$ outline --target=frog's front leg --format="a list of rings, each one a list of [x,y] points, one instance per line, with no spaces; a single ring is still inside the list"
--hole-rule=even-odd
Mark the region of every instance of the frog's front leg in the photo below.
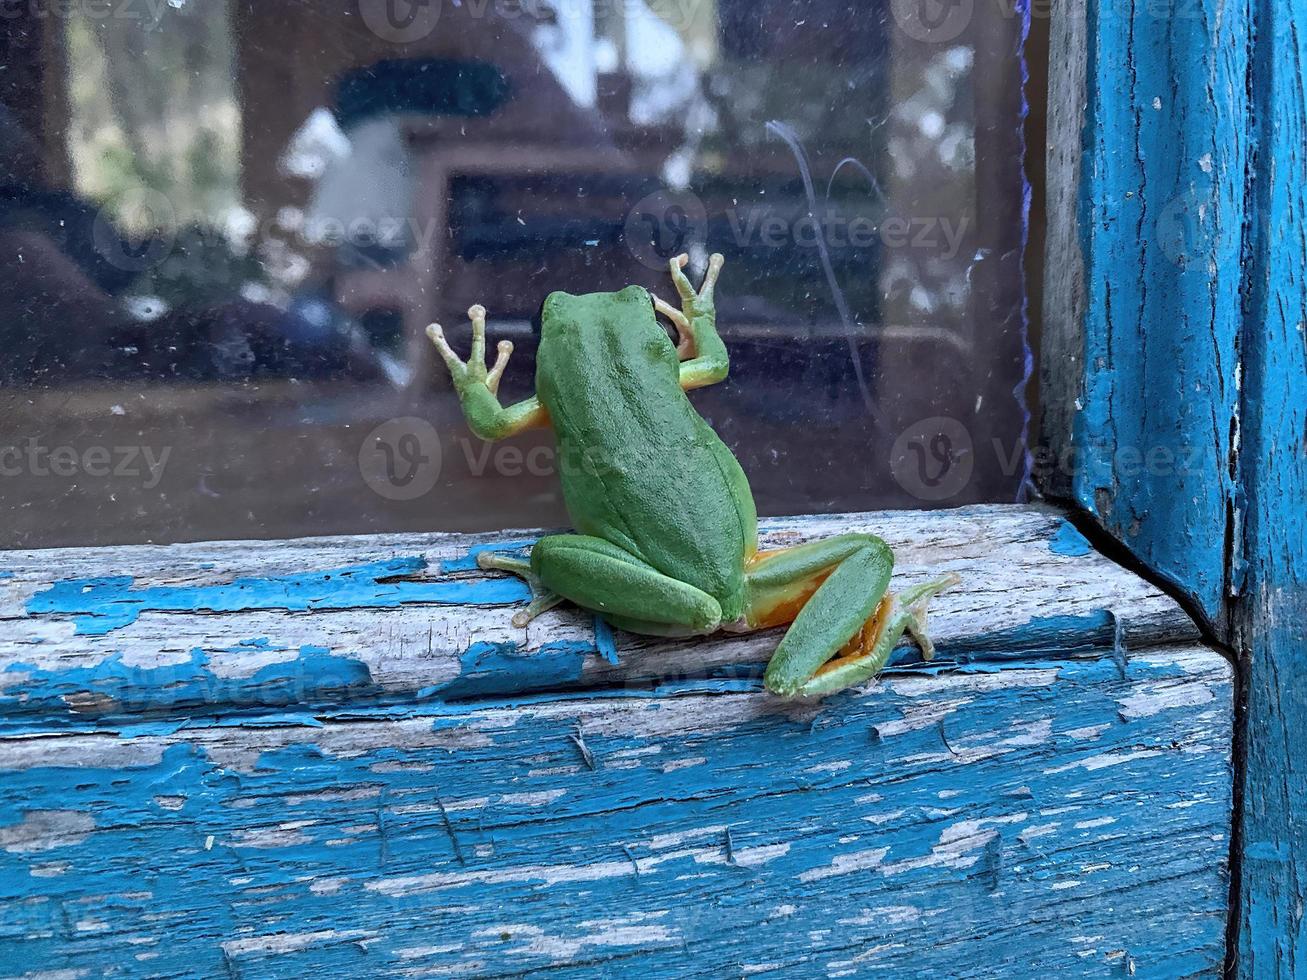
[[[440,325],[434,323],[427,327],[427,333],[448,367],[456,391],[469,426],[478,437],[490,441],[506,437],[531,428],[548,424],[548,412],[534,396],[506,408],[501,405],[497,396],[499,384],[513,349],[512,343],[506,340],[498,343],[496,363],[488,371],[485,362],[485,338],[486,310],[479,304],[471,307],[468,312],[473,331],[472,350],[467,362],[461,361],[448,343]]]
[[[712,633],[720,626],[722,611],[718,600],[704,591],[662,573],[638,557],[602,538],[576,534],[545,536],[533,546],[529,562],[485,552],[478,556],[479,567],[508,571],[526,578],[536,595],[530,607],[513,618],[515,625],[524,625],[535,614],[565,598],[593,612],[601,614],[615,627],[649,635],[688,635]]]
[[[959,580],[955,574],[892,595],[887,592],[893,565],[892,550],[875,535],[852,533],[754,557],[746,571],[747,597],[746,624],[753,629],[792,623],[767,666],[763,682],[771,692],[787,696],[826,694],[863,682],[881,671],[905,630],[917,639],[928,659],[934,652],[926,631],[926,600]]]

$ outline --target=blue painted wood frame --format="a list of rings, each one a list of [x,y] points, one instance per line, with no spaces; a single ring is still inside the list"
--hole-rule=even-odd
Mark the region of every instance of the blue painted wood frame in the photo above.
[[[1045,431],[1061,464],[1049,489],[1074,500],[1161,576],[1174,584],[1240,656],[1243,713],[1234,863],[1238,889],[1232,909],[1231,966],[1244,977],[1307,975],[1307,848],[1300,814],[1307,805],[1307,759],[1301,735],[1307,725],[1307,698],[1299,677],[1307,663],[1307,356],[1303,355],[1307,300],[1307,4],[1302,0],[1175,0],[1170,3],[1109,5],[1097,0],[1053,23],[1055,121],[1050,127],[1050,288],[1046,301]]]
[[[1246,737],[1242,786],[1242,839],[1238,958],[1241,976],[1300,976],[1307,973],[1307,929],[1302,908],[1307,882],[1307,840],[1304,836],[1304,810],[1307,806],[1307,769],[1302,734],[1307,722],[1307,694],[1300,676],[1307,664],[1307,261],[1307,93],[1307,3],[1297,0],[1259,0],[1251,86],[1255,109],[1255,153],[1249,186],[1251,218],[1245,253],[1246,314],[1241,334],[1243,382],[1243,443],[1239,475],[1246,515],[1240,539],[1243,549],[1237,573],[1236,644],[1242,655]]]

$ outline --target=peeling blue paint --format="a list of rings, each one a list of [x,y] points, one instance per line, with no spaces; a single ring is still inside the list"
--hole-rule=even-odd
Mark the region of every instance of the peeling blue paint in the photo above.
[[[1029,657],[1033,653],[1044,651],[1052,653],[1099,648],[1111,648],[1114,636],[1114,618],[1108,610],[1096,610],[1085,615],[1036,617],[1021,626],[997,629],[982,636],[969,638],[961,644],[940,643],[938,652],[941,657],[963,656],[978,657],[1002,655]]]
[[[451,681],[426,690],[447,698],[462,698],[504,694],[522,690],[544,691],[575,684],[581,677],[585,658],[598,652],[595,646],[581,641],[551,641],[532,651],[523,651],[517,644],[509,642],[479,642],[472,645],[462,656],[460,675]]]
[[[598,656],[610,664],[618,662],[612,629],[596,616],[594,640],[551,641],[534,650],[523,649],[519,642],[474,642],[461,656],[458,677],[414,689],[384,689],[375,682],[366,663],[357,656],[311,644],[292,648],[264,636],[252,637],[226,648],[192,649],[188,658],[165,666],[141,667],[125,665],[121,651],[110,654],[94,666],[49,670],[25,661],[11,662],[0,671],[0,726],[11,732],[26,730],[32,718],[44,715],[46,725],[68,726],[129,724],[132,715],[180,711],[190,715],[303,705],[313,711],[335,704],[361,706],[374,701],[393,705],[398,699],[459,699],[522,694],[581,686],[587,657]],[[924,664],[919,647],[906,641],[892,652],[888,667],[936,673],[1044,656],[1110,654],[1124,678],[1127,659],[1121,641],[1121,623],[1106,609],[1085,615],[1037,618],[1021,626],[939,645],[935,660]],[[287,653],[287,657],[246,677],[219,676],[211,667],[212,654],[249,652]],[[737,678],[756,684],[763,662],[706,670],[703,679],[710,683]],[[654,685],[658,680],[634,674],[633,684]]]
[[[502,577],[477,581],[388,581],[421,573],[428,566],[424,558],[408,557],[334,569],[268,578],[238,578],[227,584],[195,586],[153,586],[134,590],[132,576],[63,580],[30,598],[26,608],[29,615],[72,615],[79,634],[102,635],[135,622],[141,612],[228,612],[257,609],[308,610],[393,607],[413,603],[480,605],[505,605],[529,600],[529,589],[517,579]]]
[[[442,572],[467,571],[478,571],[477,556],[483,553],[509,554],[515,557],[528,558],[530,550],[538,539],[518,539],[475,546],[469,549],[464,555],[443,561],[441,567]]]
[[[504,703],[441,707],[434,716],[447,738],[430,747],[354,746],[337,755],[313,731],[240,767],[212,758],[182,730],[173,735],[156,761],[0,770],[0,833],[57,810],[73,816],[72,828],[40,850],[0,849],[0,962],[60,970],[178,975],[375,976],[410,970],[520,975],[552,968],[561,975],[620,969],[632,952],[650,977],[681,975],[695,964],[777,963],[781,974],[806,974],[888,944],[894,957],[863,962],[905,975],[1023,974],[1035,967],[1051,975],[1126,973],[1119,951],[1127,951],[1140,976],[1200,975],[1217,971],[1223,955],[1229,810],[1228,697],[1214,703],[1225,729],[1181,705],[1121,724],[1116,699],[1131,690],[1106,664],[1102,683],[970,690],[966,709],[875,741],[869,732],[921,710],[921,693],[841,699],[821,712],[818,725],[777,712],[755,713],[717,731],[675,738],[582,730],[595,769],[582,766],[572,739],[579,715],[554,698],[514,710],[512,725],[487,721]],[[1046,741],[1009,747],[965,766],[948,756],[994,746],[995,734],[1036,732],[1044,724]],[[279,951],[258,938],[310,936]],[[882,849],[884,856],[842,870],[839,864]],[[640,711],[664,712],[672,702],[661,698]],[[1175,738],[1203,751],[1171,752]]]
[[[267,665],[245,678],[219,676],[211,670],[208,653],[195,647],[186,660],[158,667],[137,667],[124,664],[122,652],[112,654],[93,667],[53,671],[22,663],[10,663],[0,675],[0,717],[44,713],[48,722],[71,715],[119,717],[152,712],[220,705],[233,707],[272,706],[296,703],[313,704],[358,697],[365,698],[380,694],[364,662],[330,653],[324,647],[302,646],[295,658]]]
[[[1054,553],[1066,557],[1082,557],[1091,553],[1092,547],[1087,539],[1069,521],[1063,520],[1054,536],[1049,540],[1049,550]]]
[[[594,615],[595,645],[600,656],[611,665],[617,665],[619,661],[617,648],[611,626],[600,615]]]

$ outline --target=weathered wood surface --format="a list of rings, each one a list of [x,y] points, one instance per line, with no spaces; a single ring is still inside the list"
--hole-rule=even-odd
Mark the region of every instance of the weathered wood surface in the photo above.
[[[1243,447],[1239,470],[1246,503],[1242,553],[1232,573],[1238,587],[1236,640],[1243,657],[1246,704],[1246,755],[1243,771],[1239,969],[1243,978],[1298,977],[1307,974],[1307,828],[1307,757],[1302,738],[1307,729],[1307,693],[1302,678],[1307,669],[1307,7],[1303,3],[1269,2],[1259,4],[1259,28],[1251,84],[1259,108],[1257,169],[1251,187],[1257,218],[1251,231],[1247,269],[1249,304],[1243,339]]]
[[[363,976],[568,974],[894,976],[1213,976],[1224,954],[1231,696],[1227,663],[1204,648],[1168,647],[1117,660],[1027,662],[890,678],[869,691],[802,706],[721,685],[641,696],[610,689],[582,699],[546,694],[515,704],[446,705],[267,727],[219,725],[131,737],[75,733],[0,739],[0,960],[7,968],[213,976]]]
[[[0,566],[0,725],[20,728],[35,718],[41,726],[92,719],[252,708],[459,698],[594,685],[641,685],[653,680],[755,671],[766,664],[780,632],[667,642],[618,633],[609,644],[591,616],[569,607],[545,614],[524,631],[510,625],[511,614],[528,594],[517,578],[477,571],[474,552],[529,542],[539,531],[495,535],[404,535],[4,553]],[[973,507],[930,513],[903,512],[763,521],[763,541],[776,547],[847,530],[871,530],[884,536],[897,552],[896,588],[954,569],[963,583],[932,602],[932,627],[942,663],[1111,650],[1196,639],[1196,629],[1175,603],[1153,587],[1098,555],[1056,511],[1038,507]],[[916,649],[904,646],[895,660],[916,660]]]
[[[522,637],[507,621],[525,594],[514,580],[480,574],[471,553],[535,535],[403,536],[3,554],[0,563],[0,964],[17,973],[278,976],[609,974],[801,975],[1210,975],[1222,961],[1227,910],[1232,692],[1227,661],[1196,643],[1196,630],[1171,599],[1098,555],[1055,510],[981,507],[945,512],[766,521],[772,544],[857,528],[882,532],[899,553],[898,585],[951,568],[965,580],[931,614],[942,655],[922,666],[907,647],[885,679],[819,703],[781,701],[762,692],[758,676],[778,634],[671,643],[605,633],[578,611],[550,613]]]
[[[1046,448],[1034,466],[1049,491],[1082,506],[1153,569],[1179,585],[1218,629],[1228,624],[1226,566],[1238,505],[1234,459],[1239,443],[1239,379],[1243,230],[1250,211],[1244,192],[1253,138],[1248,73],[1254,21],[1249,0],[1190,0],[1174,4],[1064,4],[1053,19],[1049,119],[1049,218],[1041,393]]]
[[[1148,565],[1175,581],[1241,656],[1243,717],[1238,905],[1231,965],[1244,978],[1307,976],[1307,839],[1300,817],[1307,805],[1307,769],[1298,735],[1307,725],[1307,700],[1297,679],[1307,666],[1307,293],[1307,10],[1300,1],[1198,2],[1160,7],[1138,4],[1125,11],[1072,5],[1055,17],[1050,114],[1050,203],[1047,266],[1054,274],[1045,295],[1044,430],[1055,453],[1074,453],[1072,465],[1043,468],[1053,492],[1078,502]],[[1158,447],[1189,452],[1189,465],[1149,468],[1146,455]]]

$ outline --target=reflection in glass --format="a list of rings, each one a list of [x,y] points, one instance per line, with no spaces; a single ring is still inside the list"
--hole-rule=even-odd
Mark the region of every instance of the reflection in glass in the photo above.
[[[0,322],[5,410],[0,436],[8,546],[290,535],[388,529],[480,528],[564,523],[548,432],[489,447],[468,435],[423,330],[434,319],[466,350],[468,305],[488,306],[491,336],[518,345],[503,388],[508,399],[531,392],[538,309],[548,291],[592,292],[637,282],[667,295],[666,261],[684,250],[700,268],[712,250],[728,258],[719,293],[719,327],[732,355],[732,379],[693,398],[743,462],[764,514],[1015,500],[1023,487],[1025,358],[1021,250],[1024,239],[1019,18],[982,6],[966,21],[838,0],[486,0],[304,0],[291,4],[183,1],[22,7],[0,25],[9,74],[0,87]],[[165,465],[104,474],[99,449],[134,448]]]

